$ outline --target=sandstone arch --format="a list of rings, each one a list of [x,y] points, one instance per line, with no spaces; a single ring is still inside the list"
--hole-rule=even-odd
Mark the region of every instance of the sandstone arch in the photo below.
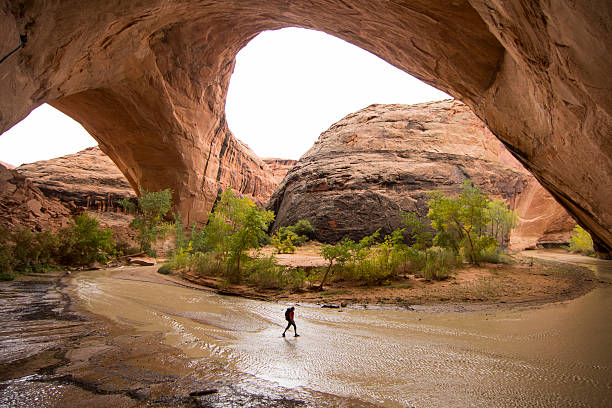
[[[363,0],[237,0],[211,1],[153,0],[140,2],[55,0],[47,2],[3,1],[0,6],[0,54],[4,56],[19,44],[20,34],[28,37],[25,46],[0,64],[3,89],[0,99],[0,132],[5,131],[42,103],[48,102],[82,123],[133,184],[150,189],[172,187],[181,197],[180,208],[189,220],[202,219],[212,204],[219,186],[237,186],[244,191],[258,187],[260,162],[232,136],[224,121],[224,102],[236,52],[262,30],[294,26],[321,30],[355,44],[469,104],[514,154],[571,213],[596,236],[600,249],[609,253],[612,246],[612,142],[612,94],[611,57],[612,5],[606,1],[538,1],[528,2],[477,0],[393,0],[382,2]],[[243,168],[246,172],[231,179],[227,167]]]

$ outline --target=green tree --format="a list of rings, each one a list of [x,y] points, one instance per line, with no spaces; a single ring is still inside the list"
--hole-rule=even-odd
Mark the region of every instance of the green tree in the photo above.
[[[406,225],[409,230],[411,236],[414,240],[413,249],[422,250],[432,246],[433,234],[428,229],[426,225],[421,218],[419,218],[417,214],[413,212],[401,212],[400,215],[404,224]]]
[[[294,245],[294,241],[299,240],[299,236],[292,231],[288,231],[282,235],[279,229],[271,238],[271,242],[274,247],[279,254],[288,253],[294,253],[296,250],[296,246]]]
[[[467,257],[472,263],[477,264],[480,255],[484,250],[497,247],[497,242],[488,232],[488,225],[490,221],[490,216],[488,211],[490,199],[469,181],[464,182],[462,190],[459,196],[454,198],[446,196],[440,192],[433,193],[428,203],[430,208],[427,216],[431,221],[432,227],[438,231],[433,241],[436,245],[453,249],[457,254],[462,247]]]
[[[99,229],[99,222],[94,218],[86,214],[82,214],[75,217],[69,226],[60,230],[58,234],[59,240],[59,251],[58,249],[60,263],[64,265],[88,265],[94,262],[106,262],[107,258],[112,255],[115,247],[112,229]]]
[[[137,200],[138,204],[137,212],[133,203],[125,198],[118,203],[131,212],[136,213],[130,225],[134,229],[138,232],[137,239],[141,250],[153,255],[152,244],[163,234],[168,231],[169,225],[163,220],[171,209],[172,189],[167,189],[155,192],[149,192],[141,188],[140,195]]]
[[[247,250],[259,247],[259,243],[265,235],[269,225],[274,220],[274,213],[257,207],[251,199],[235,197],[230,188],[222,193],[213,213],[209,215],[209,224],[204,228],[208,247],[213,248],[227,259],[230,270],[230,280],[238,281],[241,271],[241,264],[247,256]]]
[[[590,255],[594,254],[593,240],[590,234],[584,229],[577,224],[570,235],[569,246],[571,251],[581,253],[585,255]]]
[[[321,250],[321,256],[329,262],[328,266],[318,288],[322,290],[335,262],[341,266],[351,259],[351,252],[354,248],[355,242],[347,238],[335,245],[324,245]]]
[[[501,246],[506,247],[507,240],[510,230],[518,225],[518,217],[515,212],[510,210],[507,202],[499,199],[493,199],[488,204],[488,213],[490,220],[489,232],[497,241]]]

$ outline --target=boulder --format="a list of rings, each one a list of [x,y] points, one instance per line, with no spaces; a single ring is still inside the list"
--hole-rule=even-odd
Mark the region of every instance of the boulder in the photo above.
[[[512,207],[518,209],[522,224],[514,233],[516,245],[533,246],[543,242],[559,242],[567,239],[569,232],[575,223],[568,215],[492,134],[483,122],[476,117],[465,104],[453,100],[412,105],[373,105],[347,116],[330,127],[288,173],[273,195],[268,206],[277,214],[272,230],[293,224],[300,219],[308,219],[315,228],[317,239],[324,242],[335,242],[345,237],[357,240],[380,229],[384,235],[402,226],[399,211],[411,211],[423,216],[427,215],[429,192],[439,190],[448,193],[458,193],[467,178],[491,196],[505,199]],[[557,215],[552,218],[546,218],[551,212]]]

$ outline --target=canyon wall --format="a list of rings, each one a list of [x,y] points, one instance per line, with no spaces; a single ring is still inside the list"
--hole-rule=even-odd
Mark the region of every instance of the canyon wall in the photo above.
[[[42,191],[46,196],[56,198],[66,203],[72,203],[78,207],[105,212],[121,211],[118,201],[124,198],[134,198],[136,194],[128,181],[112,160],[97,147],[91,147],[76,153],[52,159],[22,165],[15,169]],[[250,183],[237,184],[234,189],[237,194],[251,198],[260,205],[267,203],[274,190],[288,171],[297,161],[285,159],[259,159],[253,154],[251,163],[258,163],[255,169],[228,166],[222,169],[221,175],[224,179],[236,181],[248,179],[252,173],[257,173],[258,177]],[[220,188],[228,188],[222,184]]]
[[[13,231],[25,228],[33,231],[54,230],[67,225],[75,208],[68,206],[56,199],[47,197],[29,180],[15,170],[8,169],[0,164],[0,227]]]
[[[514,249],[566,242],[575,222],[491,133],[483,122],[476,117],[467,106],[457,101],[448,100],[414,105],[373,105],[347,116],[330,127],[288,173],[273,195],[268,207],[277,213],[273,229],[293,224],[300,219],[308,219],[316,229],[316,239],[326,242],[335,242],[345,237],[358,240],[380,228],[383,235],[403,226],[399,214],[400,210],[416,212],[421,216],[427,215],[429,193],[438,190],[448,193],[458,193],[464,180],[469,179],[490,196],[505,199],[517,212],[521,221],[520,227],[513,232],[511,242]]]
[[[377,2],[366,0],[212,0],[168,0],[95,2],[53,0],[0,2],[0,55],[7,58],[0,65],[3,91],[0,97],[0,132],[4,132],[46,101],[81,123],[98,141],[102,150],[115,162],[134,188],[141,186],[150,191],[171,187],[178,196],[177,206],[188,222],[204,220],[220,189],[229,185],[254,194],[264,187],[258,163],[227,129],[224,111],[225,99],[237,52],[261,31],[294,26],[324,31],[374,53],[399,68],[465,102],[553,196],[592,234],[600,254],[612,253],[612,75],[612,3],[605,0],[583,2],[569,1],[416,0]],[[245,169],[244,173],[228,172],[229,168]]]

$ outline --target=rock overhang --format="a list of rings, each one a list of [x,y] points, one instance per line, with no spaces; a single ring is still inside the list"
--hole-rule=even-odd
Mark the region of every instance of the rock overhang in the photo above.
[[[130,3],[13,2],[0,8],[0,35],[15,42],[0,45],[2,56],[24,35],[28,38],[26,46],[0,64],[7,91],[0,96],[0,132],[9,128],[46,101],[81,122],[136,188],[140,185],[149,190],[172,187],[180,198],[178,206],[188,220],[204,220],[220,188],[233,187],[245,190],[263,188],[259,159],[235,140],[224,120],[224,103],[236,53],[260,31],[293,26],[320,30],[343,39],[369,51],[430,84],[467,103],[526,167],[594,236],[602,253],[612,249],[612,144],[610,138],[612,103],[608,89],[612,89],[610,27],[612,5],[604,0],[582,4],[569,1],[520,3],[495,3],[485,0],[388,2],[383,5],[364,0],[268,1],[185,1],[174,0]]]

